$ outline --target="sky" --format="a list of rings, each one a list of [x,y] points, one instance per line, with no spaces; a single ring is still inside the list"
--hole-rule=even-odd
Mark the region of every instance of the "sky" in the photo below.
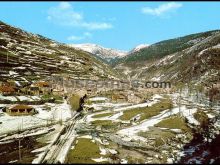
[[[66,1],[48,2],[0,2],[0,20],[8,24],[15,26],[32,33],[39,34],[59,42],[71,44],[88,43],[92,43],[100,45],[104,47],[128,51],[140,44],[152,44],[163,40],[170,39],[190,34],[212,30],[220,29],[220,2],[176,2],[172,1],[162,2],[110,2],[84,2],[80,1],[74,2]]]

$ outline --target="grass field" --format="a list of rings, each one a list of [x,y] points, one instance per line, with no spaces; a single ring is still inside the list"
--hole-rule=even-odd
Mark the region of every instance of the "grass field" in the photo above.
[[[119,123],[111,121],[112,120],[95,120],[94,122],[93,120],[91,124],[95,126],[100,126],[104,128],[104,129],[115,130],[119,125]]]
[[[176,137],[175,136],[175,133],[169,130],[162,130],[158,128],[153,127],[151,128],[150,129],[150,130],[145,132],[141,132],[137,135],[147,138],[155,138],[155,143],[153,144],[157,147],[165,144],[165,142],[166,142],[172,138]]]
[[[190,127],[189,127],[184,119],[184,118],[179,117],[179,115],[174,115],[170,117],[163,120],[154,126],[159,127],[160,127],[172,129],[180,129],[185,132],[191,132],[191,131]]]
[[[42,96],[43,101],[44,100],[48,100],[52,98],[54,98],[56,103],[62,103],[63,101],[63,97],[55,94],[56,95],[52,94],[46,94]]]
[[[123,115],[119,118],[122,120],[129,120],[135,116],[139,114],[141,114],[140,120],[138,121],[141,121],[145,119],[147,119],[154,116],[159,114],[161,112],[165,110],[173,108],[172,107],[172,103],[170,99],[162,99],[161,101],[149,107],[139,108],[134,109],[130,110],[124,111]]]
[[[67,156],[67,163],[78,163],[89,164],[93,163],[95,164],[98,162],[93,161],[92,158],[99,158],[101,157],[100,152],[100,150],[97,144],[92,142],[91,139],[81,138],[79,138],[77,144],[75,144],[75,148],[71,150],[70,151]]]
[[[109,116],[115,114],[113,113],[105,113],[101,114],[98,114],[93,116],[93,118],[99,118]]]
[[[199,121],[202,126],[209,124],[208,123],[208,117],[206,113],[201,110],[198,110],[197,112],[193,114],[194,118],[198,121]]]

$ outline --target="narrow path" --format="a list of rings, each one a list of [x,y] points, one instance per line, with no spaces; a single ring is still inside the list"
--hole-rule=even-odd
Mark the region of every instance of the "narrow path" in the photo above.
[[[55,141],[48,147],[47,152],[46,151],[44,158],[39,162],[42,163],[46,163],[50,164],[57,163],[64,163],[66,155],[68,152],[70,147],[76,136],[75,128],[75,124],[77,120],[76,120],[79,114],[80,113],[76,113],[71,120],[72,121],[67,121],[69,122],[64,124],[66,124],[64,127],[63,131]]]

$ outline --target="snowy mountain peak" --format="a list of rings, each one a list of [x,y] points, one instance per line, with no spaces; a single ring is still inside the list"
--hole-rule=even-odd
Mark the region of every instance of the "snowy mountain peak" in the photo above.
[[[135,48],[130,51],[130,53],[136,52],[140,50],[149,46],[149,44],[141,44],[135,47]]]
[[[84,44],[70,44],[68,45],[77,49],[83,50],[98,56],[103,59],[107,59],[105,60],[116,58],[116,57],[119,58],[123,57],[127,55],[127,52],[126,51],[111,49],[113,48],[105,48],[101,46],[96,44],[86,43]]]

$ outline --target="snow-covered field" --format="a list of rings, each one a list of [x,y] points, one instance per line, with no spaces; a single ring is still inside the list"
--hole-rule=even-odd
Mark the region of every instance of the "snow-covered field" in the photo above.
[[[92,105],[89,105],[89,107],[93,107],[96,110],[106,110],[101,112],[90,114],[92,115],[88,115],[85,120],[88,122],[91,122],[97,120],[106,120],[119,121],[119,119],[118,118],[123,115],[123,111],[129,110],[132,109],[146,107],[151,106],[156,103],[162,98],[161,96],[156,94],[155,96],[154,94],[152,101],[146,102],[147,103],[142,103],[134,105],[133,105],[126,103],[112,103],[108,102],[104,103],[96,103],[98,104],[93,103]],[[114,112],[115,114],[111,116],[104,117],[98,118],[93,118],[93,116],[100,114],[108,113],[110,112]]]
[[[0,100],[4,100],[15,101],[36,101],[41,100],[41,98],[37,96],[4,96],[0,94]]]
[[[17,101],[16,97],[12,96],[4,96],[0,94],[0,100],[6,100],[13,101]]]
[[[14,135],[3,137],[6,133],[17,131],[18,129],[23,130],[30,128],[38,128],[35,132],[29,132],[28,136],[40,134],[49,134],[50,127],[42,127],[42,129],[38,127],[45,126],[50,120],[56,123],[61,120],[66,121],[64,125],[72,126],[67,128],[67,132],[62,135],[59,134],[65,126],[54,125],[53,128],[57,129],[51,138],[49,143],[47,146],[34,151],[32,152],[39,152],[36,159],[33,160],[33,163],[40,163],[46,154],[46,159],[56,161],[64,162],[72,143],[76,137],[81,138],[88,138],[95,142],[98,142],[100,149],[100,157],[92,159],[93,161],[98,162],[108,161],[110,159],[106,157],[107,153],[114,154],[118,153],[118,151],[105,146],[110,141],[104,142],[101,136],[91,136],[90,131],[89,133],[79,137],[75,131],[76,126],[69,123],[73,121],[70,120],[74,115],[66,100],[61,104],[47,103],[43,105],[32,105],[39,113],[32,116],[10,116],[5,113],[1,113],[0,118],[0,122],[2,122],[0,129],[0,133],[1,139],[8,140],[12,139]],[[171,116],[179,113],[183,117],[187,119],[189,124],[198,126],[200,123],[194,118],[193,114],[197,112],[198,108],[205,107],[205,104],[201,103],[193,96],[188,96],[187,91],[183,91],[182,95],[181,104],[178,103],[179,94],[171,94],[169,95],[173,102],[174,107],[170,110],[165,110],[157,115],[139,122],[134,122],[114,130],[114,136],[119,138],[122,142],[137,142],[147,144],[148,139],[139,135],[139,133],[149,131],[149,129],[163,120]],[[152,97],[152,99],[144,103],[135,104],[135,105],[128,103],[112,103],[110,99],[103,97],[94,97],[90,99],[93,103],[85,106],[94,108],[94,112],[86,114],[83,119],[77,120],[77,124],[91,125],[91,122],[98,120],[102,120],[104,121],[109,120],[115,122],[127,122],[119,119],[125,111],[137,108],[148,107],[160,102],[160,99],[165,96],[157,94]],[[161,130],[169,130],[178,134],[182,133],[182,129],[176,129],[162,128],[161,126]],[[173,157],[167,157],[167,162],[173,163],[174,161]],[[106,116],[94,117],[96,115],[108,113],[110,114]],[[128,163],[127,159],[120,159],[121,163]],[[56,145],[60,145],[63,143],[58,152]],[[214,115],[210,113],[208,117],[213,119]],[[179,155],[182,153],[178,150],[175,150]],[[55,142],[58,138],[59,135],[59,139],[55,146]],[[47,106],[51,110],[45,110]],[[55,153],[56,158],[52,155]],[[95,102],[97,101],[105,101],[103,102]],[[181,147],[183,144],[179,144]],[[72,146],[73,150],[74,146]]]
[[[204,95],[200,94],[196,95],[195,93],[189,94],[188,90],[184,90],[181,94],[181,103],[179,103],[179,99],[180,95],[177,93],[167,95],[172,99],[174,107],[170,110],[164,110],[159,114],[148,119],[146,119],[140,122],[133,122],[128,126],[124,126],[123,128],[117,127],[113,135],[122,141],[123,141],[123,144],[129,144],[133,142],[136,142],[145,144],[149,144],[149,139],[139,135],[140,132],[146,132],[148,131],[157,124],[167,118],[176,114],[180,114],[184,118],[186,118],[190,127],[200,125],[200,123],[194,118],[194,114],[200,109],[204,109],[207,103],[205,102]],[[151,106],[156,103],[159,102],[163,95],[155,94],[152,99],[147,102],[134,105],[123,103],[117,108],[117,104],[112,104],[109,100],[104,103],[95,103],[88,105],[95,109],[94,113],[86,115],[85,122],[90,123],[97,120],[99,121],[101,120],[105,121],[109,120],[113,122],[124,122],[126,121],[121,121],[120,116],[122,116],[124,111],[134,109],[140,107],[144,107]],[[181,129],[177,129],[163,128],[161,127],[158,129],[170,131],[178,135],[186,141],[186,137]],[[174,150],[174,151],[177,156],[181,156],[182,152],[180,152],[180,149],[184,144],[181,142],[175,145],[178,145],[178,149]],[[167,163],[172,163],[176,161],[173,156],[167,156]],[[209,118],[213,118],[214,116],[211,112],[207,113]],[[93,117],[99,115],[101,117]],[[100,113],[99,110],[103,110]],[[127,162],[126,160],[123,162]],[[104,149],[103,152],[104,154]],[[147,161],[150,162],[152,161]]]
[[[199,124],[198,121],[195,120],[192,115],[196,112],[196,109],[191,109],[190,116],[189,114],[189,110],[185,107],[187,106],[183,106],[181,107],[176,107],[171,110],[172,111],[168,110],[164,111],[158,115],[153,117],[149,119],[144,120],[144,121],[137,125],[127,128],[120,130],[117,133],[120,135],[127,137],[131,137],[135,135],[139,132],[144,131],[148,131],[149,129],[149,127],[153,126],[161,121],[167,117],[171,116],[172,115],[176,114],[180,112],[182,112],[183,116],[187,118],[188,119],[190,123],[198,125]]]
[[[116,103],[106,102],[104,103],[93,103],[90,105],[85,105],[85,107],[89,107],[89,108],[93,107],[96,111],[109,109],[114,108],[122,107],[127,106],[131,105],[129,104],[131,103]]]
[[[2,124],[0,126],[0,135],[20,130],[26,130],[24,129],[34,128],[42,126],[47,126],[45,125],[49,123],[49,120],[53,122],[61,121],[59,120],[65,121],[69,119],[73,116],[73,112],[71,109],[70,105],[67,104],[67,101],[66,101],[62,104],[57,104],[47,103],[43,105],[33,105],[33,106],[38,112],[39,113],[32,116],[11,116],[6,113],[3,114],[5,115],[0,116],[0,122],[2,122]],[[44,106],[46,105],[48,106],[52,109],[50,111],[44,110]]]
[[[90,101],[105,101],[110,100],[108,98],[104,97],[94,97],[92,98],[87,99]]]
[[[160,113],[160,114],[149,119],[147,119],[141,122],[140,124],[123,129],[118,131],[117,133],[125,139],[129,140],[134,136],[136,139],[137,137],[137,133],[143,131],[148,131],[149,129],[149,127],[151,127],[158,123],[164,119],[172,115],[179,113],[187,119],[190,124],[199,125],[199,123],[193,116],[193,114],[197,112],[197,108],[187,108],[187,106],[185,105],[184,104],[179,107],[177,105],[178,98],[178,94],[172,94],[171,97],[174,103],[174,107],[171,111],[169,110],[164,111]],[[195,101],[194,97],[190,97],[189,100],[186,101],[182,101],[186,104],[187,102],[188,101]],[[212,116],[210,115],[209,115],[210,117]],[[186,96],[185,97],[186,99]]]

